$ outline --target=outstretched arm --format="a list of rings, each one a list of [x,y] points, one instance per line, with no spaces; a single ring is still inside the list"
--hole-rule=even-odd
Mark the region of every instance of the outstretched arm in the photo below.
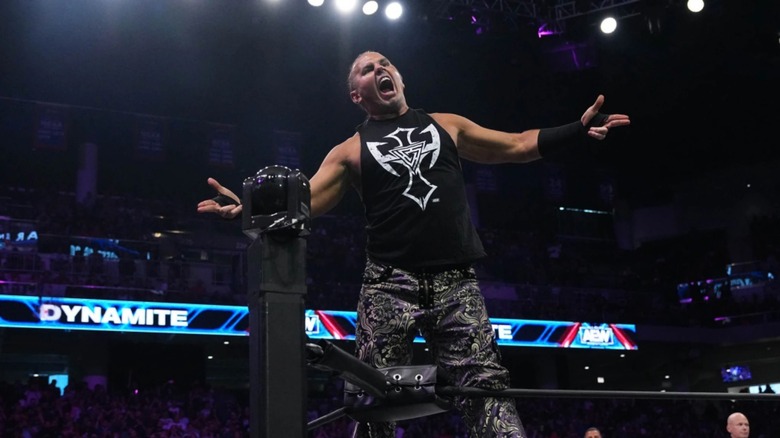
[[[355,165],[359,159],[359,139],[356,135],[343,143],[333,148],[326,157],[318,170],[310,180],[311,198],[311,217],[315,217],[323,214],[332,209],[342,198],[350,184],[350,167]],[[226,219],[236,218],[243,211],[240,199],[235,193],[223,186],[216,179],[208,178],[207,182],[217,193],[216,197],[199,202],[197,209],[198,213],[214,213]]]
[[[511,133],[485,128],[459,115],[438,113],[432,115],[452,136],[456,143],[461,157],[472,161],[489,164],[515,162],[520,163],[529,162],[557,152],[561,149],[573,144],[585,134],[600,141],[605,138],[609,129],[630,124],[629,116],[622,114],[602,114],[598,111],[604,103],[604,95],[599,95],[594,103],[583,114],[580,121],[554,128],[532,129],[517,133]]]
[[[359,138],[356,134],[344,142],[336,146],[328,153],[317,171],[310,180],[311,194],[311,217],[316,217],[326,213],[336,206],[350,186],[350,169],[358,165],[360,143]]]

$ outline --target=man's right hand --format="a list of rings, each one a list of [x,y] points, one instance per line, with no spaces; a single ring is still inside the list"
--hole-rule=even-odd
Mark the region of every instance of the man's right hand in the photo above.
[[[207,183],[220,195],[234,201],[234,203],[222,205],[215,200],[215,198],[204,200],[198,203],[197,210],[198,213],[215,213],[226,219],[232,219],[239,215],[242,211],[242,207],[239,198],[230,190],[221,185],[218,181],[212,178],[208,178]]]

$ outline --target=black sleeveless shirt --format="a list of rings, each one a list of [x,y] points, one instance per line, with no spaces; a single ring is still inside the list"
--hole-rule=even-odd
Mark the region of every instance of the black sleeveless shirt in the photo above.
[[[361,141],[361,171],[362,195],[367,223],[367,256],[373,261],[402,268],[411,269],[473,262],[486,254],[471,218],[460,161],[454,141],[444,129],[422,110],[409,109],[404,115],[392,120],[367,120],[357,128]]]

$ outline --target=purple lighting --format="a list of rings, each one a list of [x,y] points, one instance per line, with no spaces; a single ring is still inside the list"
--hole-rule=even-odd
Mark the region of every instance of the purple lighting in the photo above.
[[[547,23],[543,23],[542,25],[538,27],[537,32],[538,38],[543,38],[541,37],[554,35],[557,33],[553,30],[549,29]]]

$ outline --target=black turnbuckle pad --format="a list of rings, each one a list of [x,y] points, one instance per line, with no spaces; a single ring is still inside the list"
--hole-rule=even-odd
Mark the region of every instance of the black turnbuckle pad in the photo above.
[[[414,366],[400,366],[381,368],[377,369],[386,376],[387,388],[385,397],[377,397],[365,391],[355,384],[345,381],[344,388],[344,405],[350,417],[357,421],[398,421],[441,413],[453,408],[449,401],[436,396],[435,392],[436,380],[436,365],[416,365]]]

